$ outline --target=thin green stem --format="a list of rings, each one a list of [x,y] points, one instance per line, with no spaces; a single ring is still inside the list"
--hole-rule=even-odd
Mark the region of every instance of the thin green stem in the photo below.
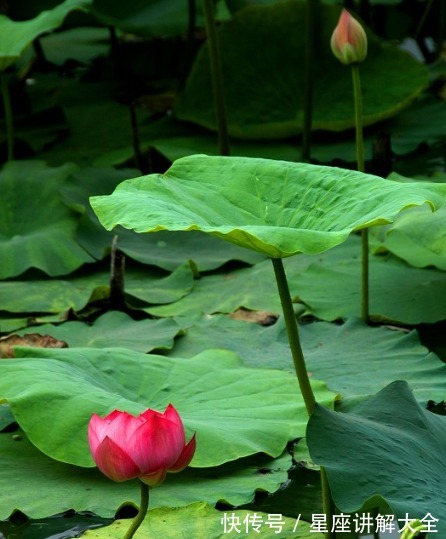
[[[416,40],[418,39],[422,29],[431,10],[433,5],[433,0],[428,0],[428,1],[414,33],[414,39]]]
[[[357,169],[361,172],[365,172],[364,146],[363,135],[363,119],[362,96],[359,69],[359,65],[355,63],[352,66],[352,75],[354,99],[355,111],[356,143],[356,149]],[[361,317],[365,323],[369,323],[369,260],[368,237],[368,229],[364,228],[361,232],[362,246],[362,292]]]
[[[7,150],[7,160],[11,162],[14,158],[14,128],[13,115],[10,96],[9,87],[7,76],[3,71],[0,75],[1,79],[1,90],[3,102],[5,119],[6,130]]]
[[[365,170],[364,150],[363,133],[363,116],[362,97],[360,76],[358,63],[354,63],[352,66],[352,74],[354,98],[355,112],[356,142],[356,151],[357,167],[358,171],[364,172]]]
[[[131,525],[125,534],[124,539],[132,539],[137,530],[140,526],[144,520],[146,516],[149,502],[149,486],[142,482],[140,482],[141,490],[141,501],[139,510]]]
[[[313,99],[314,63],[314,52],[315,10],[317,0],[306,0],[306,23],[305,46],[304,83],[304,113],[302,139],[302,147],[301,160],[304,162],[310,162],[311,158],[311,141],[312,121]]]
[[[326,539],[336,539],[336,533],[332,530],[332,526],[334,510],[334,506],[329,485],[327,475],[325,470],[321,465],[320,472],[322,495],[322,499],[323,511],[326,516],[327,528],[328,531],[325,534]]]
[[[219,148],[220,155],[230,155],[229,139],[228,134],[226,110],[224,95],[221,57],[220,53],[215,21],[213,0],[202,0],[209,51],[212,82],[218,134]]]
[[[296,317],[294,312],[293,305],[283,264],[282,259],[278,258],[271,258],[274,269],[286,327],[295,370],[308,415],[312,414],[315,403],[315,397],[311,387],[300,341]]]
[[[277,259],[271,258],[275,274],[286,327],[295,370],[303,399],[309,416],[313,413],[315,402],[315,397],[309,379],[305,361],[300,341],[297,322],[282,259],[278,258]],[[331,533],[331,526],[333,511],[333,503],[329,486],[325,471],[321,466],[321,481],[323,510],[326,516],[329,530],[326,534],[326,539],[334,539],[333,531]]]

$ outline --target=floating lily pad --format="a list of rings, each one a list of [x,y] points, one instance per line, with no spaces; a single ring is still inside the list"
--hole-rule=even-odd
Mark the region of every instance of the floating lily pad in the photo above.
[[[399,183],[369,175],[337,168],[252,158],[197,156],[178,159],[164,175],[154,174],[124,182],[108,197],[91,197],[91,204],[104,227],[109,230],[118,225],[140,232],[156,232],[162,230],[199,230],[274,258],[290,256],[297,253],[319,253],[345,241],[353,230],[391,222],[404,207],[428,203],[434,208],[442,206],[445,200],[446,185],[422,183],[418,184]]]
[[[109,298],[110,289],[109,285],[110,277],[109,272],[98,270],[64,279],[31,279],[16,281],[0,281],[0,294],[2,298],[2,309],[9,312],[22,313],[20,312],[63,313],[70,309],[78,311],[85,307],[90,301]],[[194,285],[193,274],[190,264],[186,263],[167,276],[155,269],[145,268],[133,268],[128,265],[125,274],[125,292],[130,303],[136,299],[147,304],[154,303],[166,304],[177,301],[190,292]]]
[[[421,345],[416,331],[407,332],[383,327],[371,327],[359,319],[349,319],[343,324],[316,322],[298,325],[308,369],[312,376],[325,381],[330,389],[341,395],[343,410],[346,400],[351,402],[366,398],[382,389],[395,379],[403,379],[409,382],[417,400],[424,405],[430,400],[442,401],[446,394],[446,366],[437,356]],[[211,318],[204,318],[187,329],[186,334],[177,339],[174,348],[167,354],[175,356],[190,357],[212,346],[236,352],[249,367],[278,368],[294,372],[285,326],[282,317],[271,327],[262,327],[256,324],[236,321],[222,315],[218,315]]]
[[[2,194],[0,198],[0,247],[2,254],[2,261],[0,265],[0,280],[21,274],[30,268],[37,268],[52,276],[69,274],[83,264],[95,261],[77,242],[75,236],[79,215],[63,205],[58,191],[68,176],[76,167],[70,164],[55,168],[48,167],[43,161],[14,161],[6,164],[0,173],[0,183],[2,187]]]
[[[131,413],[139,413],[148,408],[163,409],[172,401],[183,417],[188,433],[197,432],[197,449],[191,465],[195,467],[210,467],[260,452],[279,457],[288,441],[303,436],[307,421],[307,413],[300,393],[295,375],[281,371],[245,368],[236,354],[225,351],[208,351],[190,359],[168,358],[161,356],[147,355],[120,348],[110,349],[72,348],[57,351],[25,348],[15,348],[16,358],[12,360],[2,360],[2,377],[0,383],[0,402],[8,402],[17,421],[31,440],[41,451],[57,460],[86,467],[94,466],[87,444],[87,425],[92,413],[103,415],[115,409],[125,410]],[[334,395],[327,390],[324,383],[313,379],[312,384],[318,400],[329,405],[333,403]],[[48,424],[53,426],[48,432]]]
[[[411,518],[425,519],[428,514],[439,520],[433,523],[439,535],[446,533],[446,512],[441,493],[446,469],[444,450],[446,442],[446,418],[432,413],[422,408],[416,401],[406,382],[394,382],[349,413],[335,413],[318,404],[309,421],[307,432],[307,441],[313,461],[325,467],[334,501],[339,510],[348,513],[358,511],[366,501],[371,504],[384,498],[398,519]],[[401,529],[404,524],[396,522]]]
[[[2,487],[2,503],[0,507],[0,519],[6,519],[15,509],[19,509],[31,518],[42,518],[54,513],[73,509],[77,511],[91,511],[104,517],[113,517],[118,508],[125,502],[135,505],[139,504],[139,485],[137,480],[120,483],[113,483],[97,470],[78,467],[56,461],[48,457],[39,451],[31,444],[23,431],[18,431],[11,433],[0,433],[0,448],[3,464],[0,470],[0,480]],[[213,468],[194,469],[188,468],[179,474],[170,474],[160,489],[154,491],[150,503],[151,508],[172,506],[180,507],[199,500],[214,504],[220,501],[235,505],[249,503],[253,498],[256,491],[275,492],[287,478],[287,471],[292,465],[290,456],[287,452],[275,459],[260,455],[244,459]],[[16,488],[25,484],[27,488]]]
[[[20,330],[17,334],[22,335],[32,332],[51,336],[67,343],[69,347],[92,347],[96,348],[123,347],[143,353],[147,353],[155,349],[169,349],[173,347],[174,338],[181,330],[177,323],[170,319],[163,319],[157,320],[151,319],[136,321],[124,313],[116,311],[110,311],[97,319],[92,326],[83,322],[71,321],[58,325],[46,324]]]
[[[272,5],[251,6],[236,13],[231,20],[221,25],[218,34],[223,66],[223,80],[228,120],[228,129],[231,136],[242,138],[282,138],[300,134],[303,128],[304,108],[304,57],[306,29],[305,2],[288,1]],[[381,43],[368,31],[368,52],[366,60],[360,65],[364,108],[364,124],[369,125],[395,115],[410,103],[428,84],[427,69],[406,52],[394,46]],[[353,98],[350,68],[340,63],[333,55],[329,46],[331,35],[338,22],[340,7],[321,4],[317,9],[315,16],[319,47],[316,48],[314,62],[313,129],[339,131],[354,127]],[[210,129],[216,130],[216,118],[213,99],[208,49],[206,44],[200,51],[183,92],[179,97],[175,109],[177,117]]]
[[[445,313],[443,297],[446,293],[446,282],[444,273],[438,270],[429,268],[423,269],[414,268],[395,256],[370,256],[370,315],[377,320],[407,324],[434,323],[445,319]],[[295,289],[299,292],[295,300],[304,304],[307,312],[321,319],[330,321],[351,316],[360,316],[360,284],[361,280],[360,239],[352,236],[344,245],[321,255],[299,275],[295,275]]]
[[[261,539],[271,539],[279,537],[286,539],[305,539],[311,535],[315,539],[323,539],[323,534],[315,532],[307,522],[278,515],[271,515],[259,512],[240,510],[223,513],[204,503],[198,503],[182,508],[162,508],[149,511],[147,517],[140,527],[141,533],[147,537],[151,535],[168,539],[188,536],[197,539],[221,539],[227,537],[247,537],[254,534]],[[88,539],[120,539],[129,525],[126,521],[118,520],[109,526],[96,530],[89,530],[82,536]]]

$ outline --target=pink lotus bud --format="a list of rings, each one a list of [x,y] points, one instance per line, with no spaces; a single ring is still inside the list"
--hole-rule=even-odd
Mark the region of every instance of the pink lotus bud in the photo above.
[[[128,413],[115,410],[103,418],[93,413],[89,423],[88,438],[91,453],[96,464],[103,473],[112,480],[120,482],[136,478],[153,487],[160,484],[164,481],[167,472],[178,472],[184,469],[191,461],[195,451],[196,443],[195,436],[186,444],[184,427],[181,419],[175,408],[170,403],[163,414],[150,408],[136,417]]]
[[[359,22],[354,18],[350,14],[347,10],[343,9],[336,27],[331,38],[331,49],[333,53],[342,63],[347,64],[362,62],[367,57],[367,37],[363,28]]]

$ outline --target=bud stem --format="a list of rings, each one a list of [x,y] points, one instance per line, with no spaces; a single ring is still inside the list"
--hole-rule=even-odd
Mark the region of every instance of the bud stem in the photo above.
[[[363,137],[363,116],[362,97],[359,67],[358,63],[351,64],[352,70],[353,91],[354,95],[355,115],[356,139],[356,149],[357,169],[361,172],[365,172],[364,146]],[[364,228],[361,232],[362,246],[362,294],[361,317],[365,323],[369,323],[369,259],[368,236],[368,229]]]
[[[315,16],[317,9],[318,0],[306,0],[306,16],[305,53],[304,76],[305,77],[304,90],[304,113],[302,137],[302,144],[301,161],[310,163],[311,159],[311,137],[313,109],[314,66]]]
[[[132,522],[123,539],[132,539],[137,530],[145,519],[147,513],[149,501],[149,486],[141,481],[140,483],[141,491],[141,500],[139,509],[138,513]]]

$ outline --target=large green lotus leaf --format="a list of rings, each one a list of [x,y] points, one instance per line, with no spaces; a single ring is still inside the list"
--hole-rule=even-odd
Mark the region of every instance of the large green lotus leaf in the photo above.
[[[161,230],[199,230],[222,238],[236,244],[275,258],[290,256],[299,252],[319,253],[343,242],[353,230],[391,222],[403,207],[428,203],[434,208],[444,205],[446,186],[439,184],[405,184],[338,168],[263,159],[196,155],[180,159],[163,175],[156,174],[133,179],[120,184],[111,196],[91,197],[91,204],[104,227],[109,230],[118,225],[140,232],[155,232]]]
[[[162,537],[168,539],[180,539],[186,537],[192,537],[196,539],[224,539],[228,537],[247,537],[254,534],[261,539],[275,539],[279,536],[285,539],[306,539],[311,536],[317,539],[323,539],[324,535],[311,529],[309,523],[292,518],[280,516],[280,524],[275,520],[277,516],[271,516],[265,513],[240,510],[223,513],[204,503],[196,503],[183,508],[166,507],[149,511],[147,517],[142,524],[140,529],[141,537]],[[109,526],[102,528],[88,531],[82,536],[88,539],[121,539],[124,530],[128,528],[128,521],[118,520]]]
[[[352,318],[341,324],[318,322],[299,324],[299,331],[308,369],[315,378],[324,380],[329,388],[342,396],[343,402],[365,398],[377,392],[396,379],[408,380],[418,401],[424,404],[430,399],[437,401],[444,400],[446,393],[446,365],[434,354],[421,345],[416,331],[407,332],[381,327],[371,327],[359,319]],[[282,317],[272,326],[266,327],[231,319],[221,315],[203,318],[187,329],[187,333],[176,340],[174,348],[166,353],[173,356],[190,357],[213,346],[234,351],[242,358],[244,363],[251,367],[277,368],[293,372],[293,365],[284,323]]]
[[[305,2],[289,1],[270,6],[253,6],[236,13],[231,20],[220,26],[218,34],[223,66],[223,75],[229,135],[240,138],[282,138],[300,134],[303,128],[305,31]],[[367,59],[360,65],[364,110],[364,124],[369,125],[395,115],[411,102],[428,84],[427,69],[407,53],[394,46],[381,44],[369,31],[368,38],[369,45]],[[319,5],[316,16],[317,40],[314,62],[313,129],[339,131],[354,127],[353,96],[350,68],[340,63],[333,55],[329,47],[331,35],[338,21],[340,10],[338,6]],[[216,126],[208,50],[206,44],[200,51],[186,85],[176,104],[175,111],[178,118],[196,123],[204,127],[215,130]]]
[[[78,215],[63,205],[59,195],[59,190],[67,177],[76,167],[68,164],[57,168],[52,168],[40,161],[14,161],[6,164],[0,173],[0,182],[2,191],[0,199],[0,247],[2,254],[2,260],[0,266],[0,280],[21,274],[30,268],[37,268],[52,276],[68,274],[87,262],[94,261],[77,242],[75,236],[78,219]]]
[[[123,347],[143,353],[147,353],[155,349],[169,349],[173,347],[174,338],[181,330],[177,323],[170,319],[162,319],[158,320],[150,319],[136,321],[124,313],[117,311],[110,311],[97,319],[91,326],[83,322],[71,321],[59,325],[45,324],[21,330],[15,333],[22,335],[32,332],[51,336],[67,343],[69,347],[93,347],[98,348]]]
[[[118,248],[127,256],[142,263],[157,266],[169,271],[172,271],[192,258],[199,271],[207,271],[215,269],[232,260],[238,260],[252,264],[262,259],[261,255],[222,241],[216,238],[199,233],[170,232],[166,231],[155,235],[139,235],[120,226],[110,234],[100,224],[88,201],[90,195],[105,195],[110,193],[121,181],[138,173],[135,169],[91,168],[84,168],[73,173],[64,186],[61,191],[64,202],[72,208],[83,213],[77,231],[77,241],[95,258],[100,259],[104,256],[104,252],[109,251],[114,235],[118,236]]]
[[[108,298],[110,274],[106,271],[93,271],[64,280],[56,279],[35,279],[0,282],[0,293],[2,300],[2,310],[17,313],[27,312],[60,313],[71,309],[78,311],[85,307],[89,301]],[[148,303],[154,303],[167,304],[171,302],[176,302],[189,293],[194,285],[192,268],[188,262],[179,267],[169,275],[162,274],[156,269],[127,266],[125,274],[125,291],[129,302],[133,303],[132,298]]]
[[[443,479],[446,473],[444,450],[446,443],[446,418],[427,411],[418,404],[406,382],[397,381],[391,384],[349,413],[336,413],[317,405],[307,427],[307,441],[313,461],[325,467],[334,501],[339,510],[348,513],[357,511],[365,502],[384,498],[398,519],[406,517],[422,519],[429,513],[438,520],[435,527],[440,536],[446,533],[446,511],[442,495]]]
[[[442,270],[446,270],[446,211],[443,207],[437,212],[426,211],[427,207],[414,207],[404,211],[393,224],[373,231],[374,235],[378,236],[380,247],[383,247],[413,266],[420,268],[428,266],[434,266]]]
[[[422,269],[414,268],[398,258],[389,256],[370,256],[370,314],[373,319],[389,321],[406,324],[434,323],[445,319],[445,308],[443,298],[446,293],[446,282],[444,273],[438,270],[429,268]],[[351,316],[360,316],[360,306],[361,302],[360,291],[361,274],[360,239],[352,236],[347,243],[329,252],[319,256],[317,260],[300,274],[294,276],[295,288],[298,292],[296,300],[305,304],[306,312],[324,320],[330,321]]]
[[[90,4],[92,0],[66,0],[50,10],[43,11],[37,16],[31,20],[15,22],[4,15],[0,15],[0,71],[4,71],[7,67],[15,62],[30,43],[41,34],[48,32],[60,26],[70,11],[77,9],[81,9],[86,10]]]
[[[193,358],[185,359],[142,354],[125,349],[88,349],[76,348],[60,350],[16,348],[16,360],[2,360],[1,398],[8,402],[17,421],[35,445],[44,453],[58,460],[87,467],[94,465],[87,444],[87,425],[92,413],[105,414],[115,409],[138,413],[148,408],[163,409],[171,402],[177,407],[184,420],[188,433],[197,432],[197,449],[192,464],[196,467],[214,466],[242,457],[261,452],[274,456],[280,455],[289,440],[303,436],[308,416],[294,375],[281,371],[247,368],[234,353],[227,351],[207,351]],[[318,401],[331,405],[334,397],[321,381],[312,381]]]
[[[0,483],[2,491],[2,503],[0,507],[0,519],[6,519],[14,509],[19,509],[32,518],[41,518],[55,513],[73,509],[77,511],[91,511],[104,517],[113,517],[118,508],[125,502],[139,504],[139,486],[137,481],[113,483],[96,469],[86,469],[63,463],[50,458],[39,451],[30,442],[22,430],[12,433],[0,433],[0,450],[2,457],[2,465],[0,469]],[[198,500],[206,501],[212,505],[220,501],[238,506],[252,501],[255,491],[275,492],[287,479],[287,471],[292,465],[290,456],[287,452],[275,459],[263,455],[257,455],[212,468],[188,468],[179,474],[170,474],[161,487],[152,493],[150,507],[183,506]],[[17,487],[26,484],[26,489]]]

